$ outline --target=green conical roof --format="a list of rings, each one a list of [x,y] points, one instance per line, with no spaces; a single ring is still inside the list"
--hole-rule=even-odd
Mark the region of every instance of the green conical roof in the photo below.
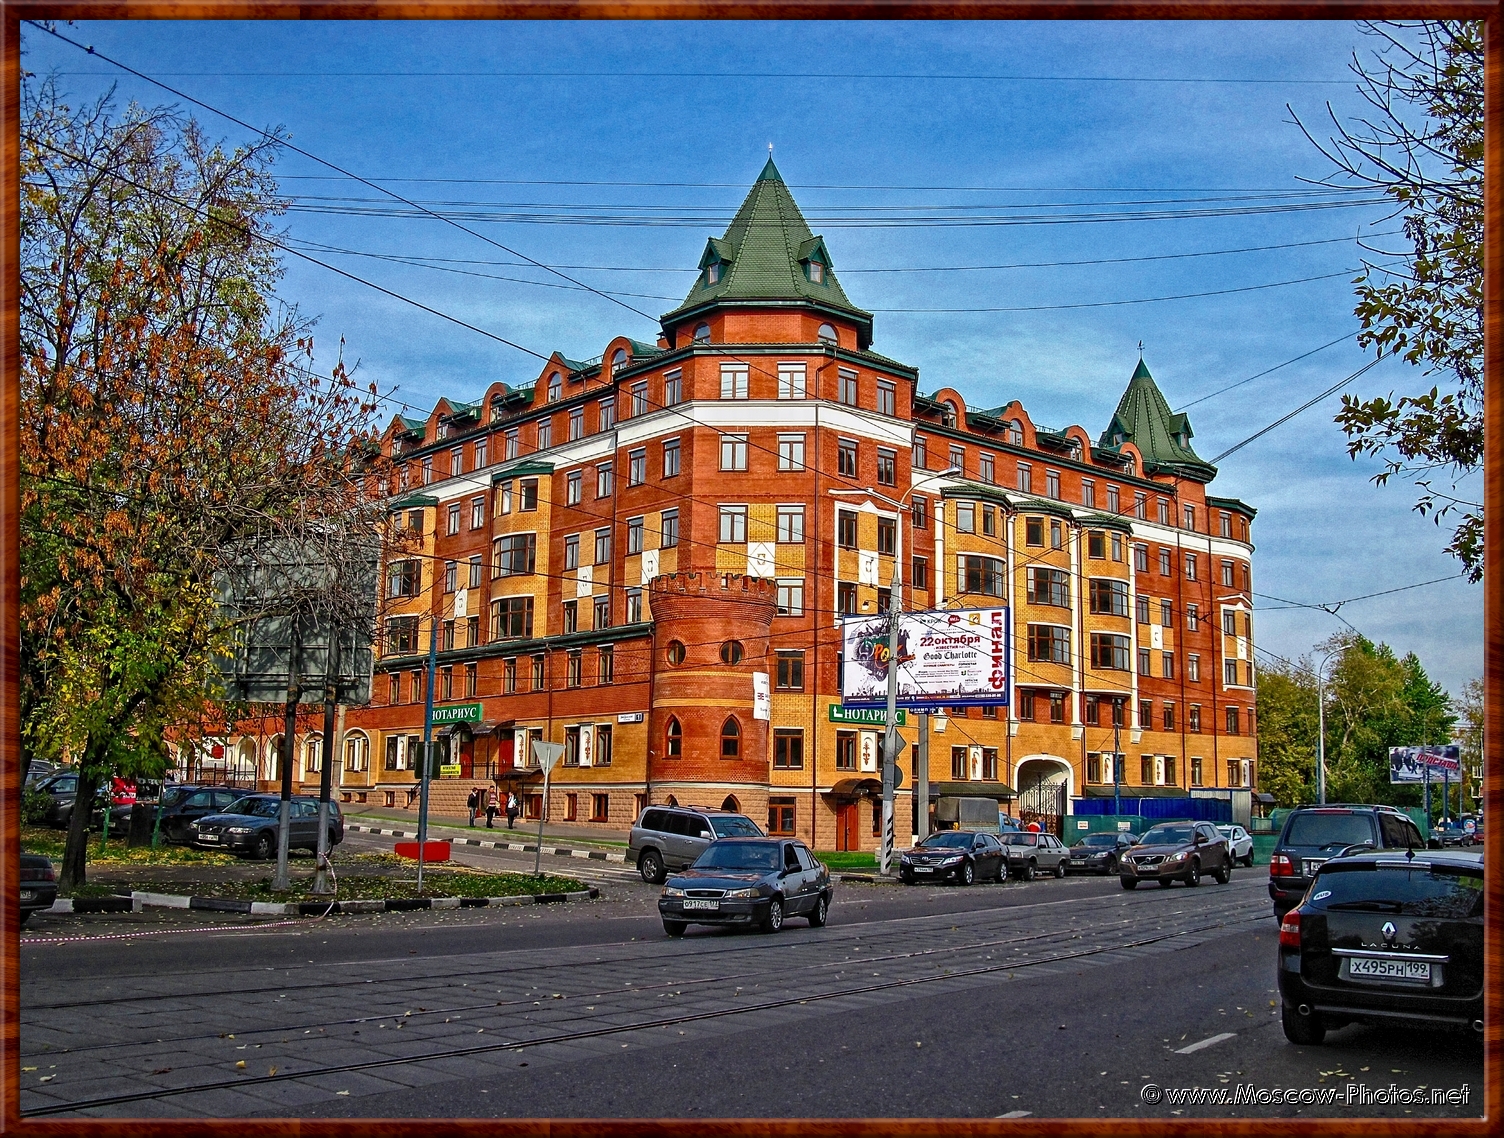
[[[1215,468],[1197,456],[1189,443],[1193,433],[1187,415],[1173,413],[1141,357],[1108,427],[1099,438],[1098,446],[1115,449],[1127,441],[1137,446],[1147,466],[1167,467],[1193,477],[1209,479],[1215,475]]]
[[[835,276],[823,238],[812,233],[770,155],[767,162],[722,238],[710,238],[698,267],[703,270],[681,306],[663,317],[666,323],[682,313],[715,301],[809,301],[848,312],[868,325],[872,315],[852,305]],[[818,262],[821,281],[812,280],[808,264]],[[705,270],[715,264],[716,281],[711,282]]]

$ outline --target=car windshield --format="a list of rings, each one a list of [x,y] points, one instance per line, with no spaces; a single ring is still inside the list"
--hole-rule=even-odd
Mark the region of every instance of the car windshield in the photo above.
[[[1153,828],[1145,834],[1142,840],[1143,845],[1172,845],[1193,842],[1194,827],[1188,826],[1164,826]]]
[[[170,807],[176,805],[197,788],[177,786],[168,788],[163,791],[160,800],[163,807]]]
[[[1075,843],[1075,848],[1092,847],[1102,848],[1115,846],[1118,838],[1115,834],[1106,833],[1089,835]]]
[[[232,803],[222,811],[223,813],[266,817],[277,817],[280,802],[276,799],[250,797],[244,797]]]
[[[1348,867],[1321,872],[1314,883],[1310,904],[1316,909],[1384,912],[1407,916],[1456,920],[1483,916],[1483,880],[1481,876],[1452,867],[1437,866],[1415,869]]]
[[[970,848],[972,844],[972,838],[971,834],[954,831],[937,832],[927,837],[919,843],[920,847],[929,849],[946,848]]]
[[[1032,845],[1037,844],[1037,834],[1020,832],[1014,832],[1002,836],[1002,840],[1005,844],[1024,845]]]
[[[777,869],[781,865],[779,846],[772,844],[733,842],[724,843],[714,842],[703,851],[692,867],[696,869],[746,870],[765,871]]]
[[[1315,847],[1324,849],[1374,841],[1374,833],[1368,816],[1350,813],[1332,813],[1311,812],[1298,814],[1292,817],[1283,845]]]
[[[737,837],[761,837],[762,833],[749,819],[739,815],[731,816],[714,817],[710,819],[716,838]]]

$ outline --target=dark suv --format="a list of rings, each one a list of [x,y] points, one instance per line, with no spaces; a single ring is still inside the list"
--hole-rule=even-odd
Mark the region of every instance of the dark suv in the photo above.
[[[1413,821],[1401,810],[1385,805],[1333,804],[1295,808],[1287,817],[1270,859],[1269,893],[1276,918],[1280,918],[1299,903],[1321,865],[1346,851],[1356,852],[1360,849],[1426,849],[1426,841]]]
[[[668,871],[688,868],[712,842],[721,838],[744,837],[764,837],[763,832],[748,818],[741,814],[695,807],[658,806],[645,809],[629,834],[628,861],[636,863],[643,881],[652,884],[662,884]]]

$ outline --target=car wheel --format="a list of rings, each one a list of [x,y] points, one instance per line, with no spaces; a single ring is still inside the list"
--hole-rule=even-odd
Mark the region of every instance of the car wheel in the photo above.
[[[912,874],[900,872],[900,880],[905,885],[914,885],[916,881],[916,877]]]
[[[35,910],[22,910],[19,914],[18,924],[24,926],[32,915]]]
[[[1200,883],[1200,867],[1198,861],[1192,860],[1188,869],[1184,880],[1188,887],[1197,887]]]
[[[965,886],[969,886],[973,884],[975,880],[975,867],[973,862],[966,860],[957,871],[957,880],[960,885]]]
[[[671,937],[682,937],[686,930],[687,926],[686,922],[679,921],[663,920],[663,927],[666,934]]]
[[[1021,880],[1026,881],[1033,881],[1036,876],[1037,865],[1035,861],[1031,859],[1023,868],[1019,874]]]
[[[649,849],[644,851],[639,857],[638,866],[640,875],[643,881],[649,884],[661,884],[666,876],[664,864],[661,855],[654,850]]]
[[[1326,1032],[1326,1026],[1318,1014],[1314,1013],[1303,1016],[1293,1008],[1284,1005],[1281,1012],[1282,1025],[1286,1038],[1293,1043],[1301,1045],[1318,1045],[1323,1042]]]
[[[1058,879],[1062,879],[1066,877],[1066,864],[1064,860],[1059,860],[1056,864],[1054,871],[1054,876]]]
[[[808,915],[808,922],[810,927],[817,928],[824,927],[827,922],[829,903],[828,897],[822,893],[817,899],[815,906]]]
[[[1128,877],[1120,877],[1120,881],[1121,887],[1125,890],[1135,890],[1138,883],[1137,879]]]
[[[775,897],[770,902],[768,911],[761,924],[762,931],[766,933],[776,933],[782,928],[784,921],[784,913],[783,904],[780,898]]]
[[[1159,878],[1157,882],[1160,888],[1164,888],[1166,889],[1170,888],[1173,883],[1172,879],[1164,878]]]
[[[1224,862],[1215,873],[1215,879],[1219,885],[1225,885],[1229,883],[1231,876],[1231,864]]]
[[[267,860],[273,857],[276,851],[276,840],[270,832],[263,832],[256,840],[253,847],[252,856],[258,860]]]
[[[1250,851],[1243,859],[1243,865],[1247,868],[1252,868],[1254,864],[1254,860],[1253,853]]]
[[[1111,876],[1118,873],[1118,863],[1116,858],[1110,858],[1106,864],[1105,875]]]

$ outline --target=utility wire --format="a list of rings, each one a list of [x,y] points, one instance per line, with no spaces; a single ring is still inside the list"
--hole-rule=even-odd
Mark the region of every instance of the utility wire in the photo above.
[[[1384,357],[1377,357],[1362,367],[1279,419],[1244,439],[1209,461],[1213,465],[1304,412],[1361,376],[1380,362]]]
[[[1232,390],[1338,344],[1352,339],[1352,335],[1347,333],[1320,346],[1253,375],[1200,397],[1176,409],[1177,413],[1183,412],[1189,408]]]

